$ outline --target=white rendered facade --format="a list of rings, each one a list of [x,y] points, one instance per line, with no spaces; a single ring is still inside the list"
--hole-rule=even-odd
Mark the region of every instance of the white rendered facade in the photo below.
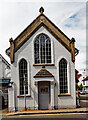
[[[88,80],[83,80],[82,83],[83,87],[83,91],[85,91],[85,93],[88,93]]]
[[[27,62],[28,68],[28,95],[31,97],[26,97],[26,107],[29,109],[38,109],[39,104],[38,99],[38,82],[41,81],[49,81],[50,83],[50,99],[49,108],[47,109],[62,108],[74,108],[76,107],[76,103],[75,86],[75,62],[74,64],[71,60],[71,53],[56,40],[44,27],[42,27],[36,32],[35,32],[29,40],[15,53],[14,63],[11,64],[11,81],[14,82],[11,88],[9,88],[9,111],[11,111],[15,110],[15,107],[18,110],[23,109],[25,105],[24,98],[25,97],[18,97],[16,96],[20,96],[19,79],[19,64],[20,60],[24,58]],[[45,68],[55,77],[34,78],[35,74],[40,70],[42,69],[42,66],[36,66],[32,65],[36,63],[34,63],[34,41],[37,35],[41,34],[39,33],[44,33],[49,36],[49,37],[51,41],[51,48],[52,64],[55,64],[52,66],[45,66]],[[59,61],[63,58],[65,58],[67,62],[67,79],[68,89],[68,93],[65,95],[60,96],[59,78]]]
[[[10,78],[11,77],[10,70],[10,64],[5,60],[1,54],[0,55],[0,79],[5,78]]]
[[[4,105],[7,105],[8,101],[8,85],[10,81],[11,77],[10,65],[0,53],[0,91],[2,91],[4,98]]]
[[[44,10],[41,6],[40,11],[40,15],[22,32],[14,41],[11,37],[10,42],[10,46],[11,47],[6,50],[7,55],[10,56],[11,64],[11,80],[12,86],[8,89],[9,107],[9,111],[20,110],[25,108],[24,92],[25,93],[26,91],[26,108],[29,109],[37,109],[35,110],[42,109],[49,109],[70,108],[75,108],[76,106],[76,102],[75,81],[75,49],[76,51],[74,44],[75,41],[73,37],[71,40],[58,28],[43,14]],[[26,84],[26,87],[23,86]]]

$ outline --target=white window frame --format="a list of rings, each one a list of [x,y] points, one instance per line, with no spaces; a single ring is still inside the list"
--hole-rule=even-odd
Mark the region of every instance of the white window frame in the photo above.
[[[62,58],[64,58],[67,62],[67,80],[68,92],[67,93],[63,93],[64,94],[71,94],[71,92],[70,88],[71,90],[70,85],[71,74],[70,71],[70,63],[67,58],[62,56],[62,57],[59,58],[57,64],[58,68],[57,66],[57,72],[58,84],[58,94],[60,94],[60,87],[59,74],[59,63]],[[62,94],[62,93],[61,93],[61,94]]]
[[[50,58],[51,62],[49,63],[47,63],[46,60],[49,60],[47,59],[46,58],[46,48],[45,50],[45,63],[42,63],[42,59],[41,58],[39,58],[40,62],[41,63],[35,63],[35,52],[34,55],[34,64],[52,64],[52,48],[51,49],[51,60]],[[52,47],[51,44],[52,44],[51,41],[50,37],[46,34],[45,33],[42,33],[38,34],[35,38],[34,42],[35,44],[36,37],[39,35],[44,34],[46,37],[47,35],[50,41],[50,47]],[[40,49],[39,49],[39,57],[40,57],[41,57],[40,50]],[[39,48],[40,48],[40,41],[38,38],[39,42]],[[46,47],[46,42],[47,38],[45,41],[45,49]],[[35,49],[35,47],[33,48]],[[35,51],[36,50],[34,50],[34,51]]]
[[[30,73],[31,75],[30,70],[30,63],[25,57],[21,57],[18,61],[17,66],[18,64],[18,69],[17,67],[18,71],[18,80],[19,78],[18,87],[18,95],[20,95],[20,84],[19,71],[19,64],[22,59],[25,59],[27,62],[27,68],[28,80],[28,95],[31,95],[31,89],[30,90],[29,85],[31,87],[31,77]]]
[[[53,51],[54,53],[54,48],[53,44],[54,44],[50,36],[49,35],[49,34],[44,31],[45,32],[40,32],[36,33],[34,37],[33,38],[33,51],[32,49],[33,53],[32,56],[33,54],[33,64],[35,64],[35,60],[34,51],[34,45],[35,39],[38,35],[43,33],[43,34],[47,35],[50,39],[51,43],[51,63],[38,63],[42,65],[45,64],[46,65],[47,64],[51,65],[49,64],[54,64],[54,58]],[[38,65],[38,64],[37,63],[37,65]]]

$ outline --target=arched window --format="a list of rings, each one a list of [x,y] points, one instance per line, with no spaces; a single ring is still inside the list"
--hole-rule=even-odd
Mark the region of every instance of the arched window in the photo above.
[[[35,39],[34,44],[34,54],[35,60],[35,64],[40,64],[45,63],[43,64],[47,63],[51,63],[51,43],[50,38],[46,35],[42,33],[43,34],[39,34]]]
[[[27,61],[25,59],[21,59],[20,63],[19,64],[19,73],[20,87],[20,93],[21,95],[24,94],[24,76],[25,74],[26,86],[25,91],[27,95],[28,93],[28,87],[27,83],[28,81],[27,68]]]
[[[59,81],[60,85],[59,83],[60,87],[60,94],[63,94],[68,93],[68,89],[67,76],[67,61],[63,58],[62,58],[59,63]]]

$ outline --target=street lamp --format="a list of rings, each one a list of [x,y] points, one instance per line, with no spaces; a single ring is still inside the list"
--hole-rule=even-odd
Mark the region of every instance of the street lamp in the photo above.
[[[11,85],[15,82],[10,82],[8,86],[9,88],[13,86]]]

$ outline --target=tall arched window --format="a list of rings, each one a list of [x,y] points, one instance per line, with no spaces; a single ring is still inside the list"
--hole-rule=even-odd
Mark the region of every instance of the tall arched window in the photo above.
[[[63,58],[62,58],[59,63],[59,81],[60,85],[59,83],[60,87],[60,94],[63,94],[68,93],[68,89],[67,76],[67,61]]]
[[[43,33],[41,34],[40,34],[35,38],[34,45],[34,54],[35,60],[35,64],[40,64],[45,63],[43,64],[47,63],[51,63],[51,42],[49,37]]]
[[[28,81],[27,68],[27,61],[25,59],[21,59],[20,63],[19,64],[19,73],[20,87],[20,93],[21,95],[24,94],[24,75],[25,73],[26,85],[25,91],[27,95],[28,93],[28,84],[27,86]]]

